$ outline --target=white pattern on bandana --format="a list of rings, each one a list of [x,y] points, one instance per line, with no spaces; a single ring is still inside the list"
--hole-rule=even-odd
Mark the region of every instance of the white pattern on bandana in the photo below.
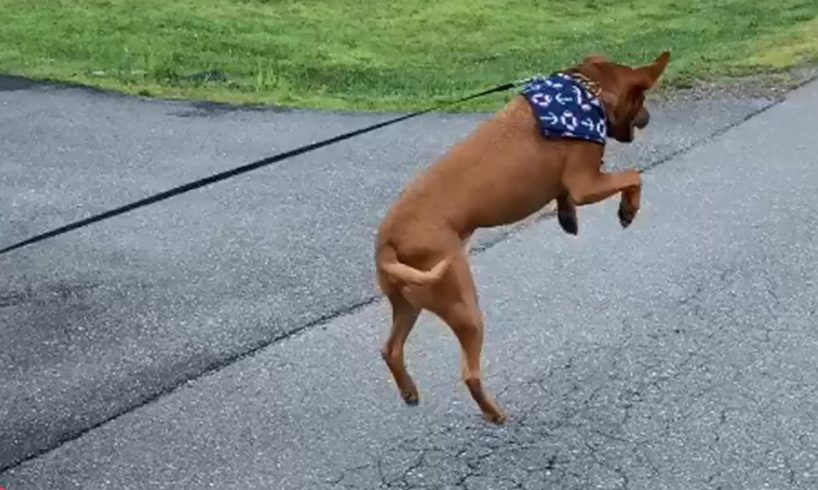
[[[542,135],[548,138],[565,138],[585,140],[605,144],[607,133],[605,111],[598,98],[580,85],[578,81],[566,74],[558,74],[548,77],[538,77],[530,80],[521,93],[531,105],[537,118]]]

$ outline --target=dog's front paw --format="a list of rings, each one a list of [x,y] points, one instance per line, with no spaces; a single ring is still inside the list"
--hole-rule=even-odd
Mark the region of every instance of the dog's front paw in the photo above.
[[[637,209],[631,209],[623,203],[619,206],[618,217],[621,225],[623,229],[628,227],[632,223],[635,218],[638,211]]]
[[[567,214],[569,213],[558,213],[558,221],[562,229],[567,233],[571,235],[578,235],[578,226],[577,217],[575,213]]]

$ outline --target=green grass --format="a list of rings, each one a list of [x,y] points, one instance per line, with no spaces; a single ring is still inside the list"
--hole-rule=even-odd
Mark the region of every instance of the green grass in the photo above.
[[[627,63],[646,63],[667,48],[674,54],[665,82],[679,87],[697,79],[783,69],[818,58],[818,0],[780,0],[776,6],[768,0],[348,0],[285,1],[265,0],[0,0],[0,72],[75,82],[126,92],[166,97],[332,109],[403,110],[426,106],[431,101],[472,92],[506,81],[571,65],[589,52],[599,52]],[[496,109],[496,97],[465,106],[469,110]]]

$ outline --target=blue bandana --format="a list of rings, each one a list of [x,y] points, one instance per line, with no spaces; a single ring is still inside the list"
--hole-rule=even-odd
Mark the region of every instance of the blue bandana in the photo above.
[[[538,120],[540,131],[545,138],[564,138],[586,140],[605,145],[607,134],[605,110],[598,98],[583,86],[574,78],[566,74],[559,73],[548,77],[534,77],[526,84],[521,93],[528,101]]]

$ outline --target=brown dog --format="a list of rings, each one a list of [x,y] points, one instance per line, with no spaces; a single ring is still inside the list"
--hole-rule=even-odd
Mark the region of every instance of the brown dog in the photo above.
[[[405,190],[379,226],[376,244],[377,283],[392,305],[392,330],[381,352],[406,403],[418,403],[418,391],[404,364],[404,345],[422,308],[432,312],[450,326],[462,346],[461,371],[466,386],[486,419],[495,423],[504,423],[506,415],[482,385],[480,363],[484,325],[468,260],[467,243],[476,228],[493,227],[517,222],[556,200],[559,225],[568,233],[577,234],[576,206],[599,202],[617,193],[622,193],[617,217],[624,228],[635,218],[640,205],[641,177],[637,171],[606,173],[601,171],[604,143],[570,138],[544,137],[533,104],[520,95],[453,147]],[[633,68],[610,62],[600,56],[588,56],[577,66],[562,72],[582,87],[598,107],[602,107],[607,135],[621,142],[633,142],[635,128],[645,128],[650,116],[643,106],[645,92],[657,83],[669,60],[669,53],[665,52],[650,65]]]

